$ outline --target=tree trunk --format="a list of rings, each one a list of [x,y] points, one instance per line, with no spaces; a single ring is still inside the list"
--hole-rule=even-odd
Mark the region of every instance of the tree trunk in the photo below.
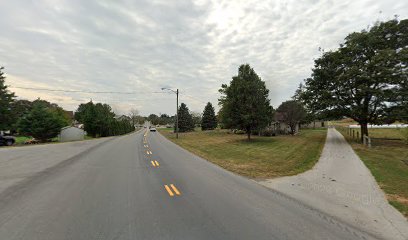
[[[249,127],[248,126],[246,130],[247,132],[247,138],[249,142],[251,138],[251,128]]]
[[[361,135],[360,139],[362,143],[363,142],[364,136],[368,136],[368,128],[367,124],[368,126],[367,122],[362,122],[364,123],[360,123],[361,129]]]

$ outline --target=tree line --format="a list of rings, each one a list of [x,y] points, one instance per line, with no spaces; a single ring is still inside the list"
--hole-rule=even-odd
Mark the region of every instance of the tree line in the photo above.
[[[8,130],[13,134],[17,133],[21,135],[26,135],[31,136],[42,142],[49,141],[60,133],[61,128],[72,124],[72,120],[66,111],[55,103],[51,103],[45,100],[37,99],[32,101],[21,99],[16,99],[15,93],[11,92],[5,84],[5,79],[4,68],[0,66],[0,130],[6,131]],[[91,102],[79,105],[75,115],[75,120],[84,124],[84,129],[90,136],[97,137],[112,136],[119,135],[134,131],[134,125],[129,121],[115,119],[115,115],[110,106],[106,104],[96,103]]]

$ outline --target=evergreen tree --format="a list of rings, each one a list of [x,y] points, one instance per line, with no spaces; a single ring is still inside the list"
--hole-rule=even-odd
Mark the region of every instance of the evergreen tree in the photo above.
[[[0,130],[10,130],[14,120],[12,114],[12,104],[14,101],[15,96],[14,93],[10,92],[5,84],[5,78],[4,73],[3,71],[4,67],[0,67]]]
[[[205,107],[202,118],[201,126],[202,130],[212,130],[216,128],[217,126],[217,119],[215,113],[214,108],[210,102],[209,101]]]
[[[239,67],[238,75],[233,77],[229,85],[223,84],[221,89],[219,90],[222,96],[219,100],[221,107],[220,113],[219,114],[223,127],[228,128],[235,128],[245,130],[247,134],[248,140],[250,140],[252,130],[259,129],[266,126],[271,120],[273,108],[270,105],[270,101],[268,98],[269,90],[266,88],[265,83],[248,64],[246,64]]]
[[[194,123],[192,117],[186,104],[182,103],[181,104],[178,111],[178,128],[179,132],[184,132],[193,131],[194,129]]]
[[[66,125],[66,120],[60,115],[56,112],[40,103],[35,103],[29,113],[25,115],[19,120],[18,124],[18,128],[20,133],[29,135],[43,142],[47,141],[55,137],[59,134],[61,128]]]

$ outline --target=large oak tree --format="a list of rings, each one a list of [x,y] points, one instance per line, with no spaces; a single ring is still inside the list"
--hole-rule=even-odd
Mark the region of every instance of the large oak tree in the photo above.
[[[392,117],[401,118],[404,114],[403,104],[407,102],[407,96],[406,91],[408,71],[407,65],[408,47],[408,20],[392,20],[387,22],[379,23],[368,30],[352,33],[347,36],[344,43],[340,45],[339,50],[324,52],[320,58],[316,59],[314,69],[311,77],[305,80],[305,84],[300,94],[300,98],[306,105],[308,109],[313,109],[322,116],[334,118],[346,116],[355,120],[361,125],[362,136],[368,134],[367,124],[372,123],[381,123]],[[400,116],[395,115],[397,111]]]

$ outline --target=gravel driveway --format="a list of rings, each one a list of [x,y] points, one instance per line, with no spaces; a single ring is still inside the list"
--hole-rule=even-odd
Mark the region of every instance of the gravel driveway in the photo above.
[[[318,162],[313,169],[302,174],[294,176],[267,180],[259,183],[270,188],[277,190],[298,200],[312,207],[327,213],[344,221],[355,226],[358,226],[367,231],[385,239],[399,239],[404,240],[408,239],[408,223],[404,216],[400,213],[388,203],[383,192],[379,187],[372,175],[341,134],[335,128],[329,128],[325,145],[321,156]]]

